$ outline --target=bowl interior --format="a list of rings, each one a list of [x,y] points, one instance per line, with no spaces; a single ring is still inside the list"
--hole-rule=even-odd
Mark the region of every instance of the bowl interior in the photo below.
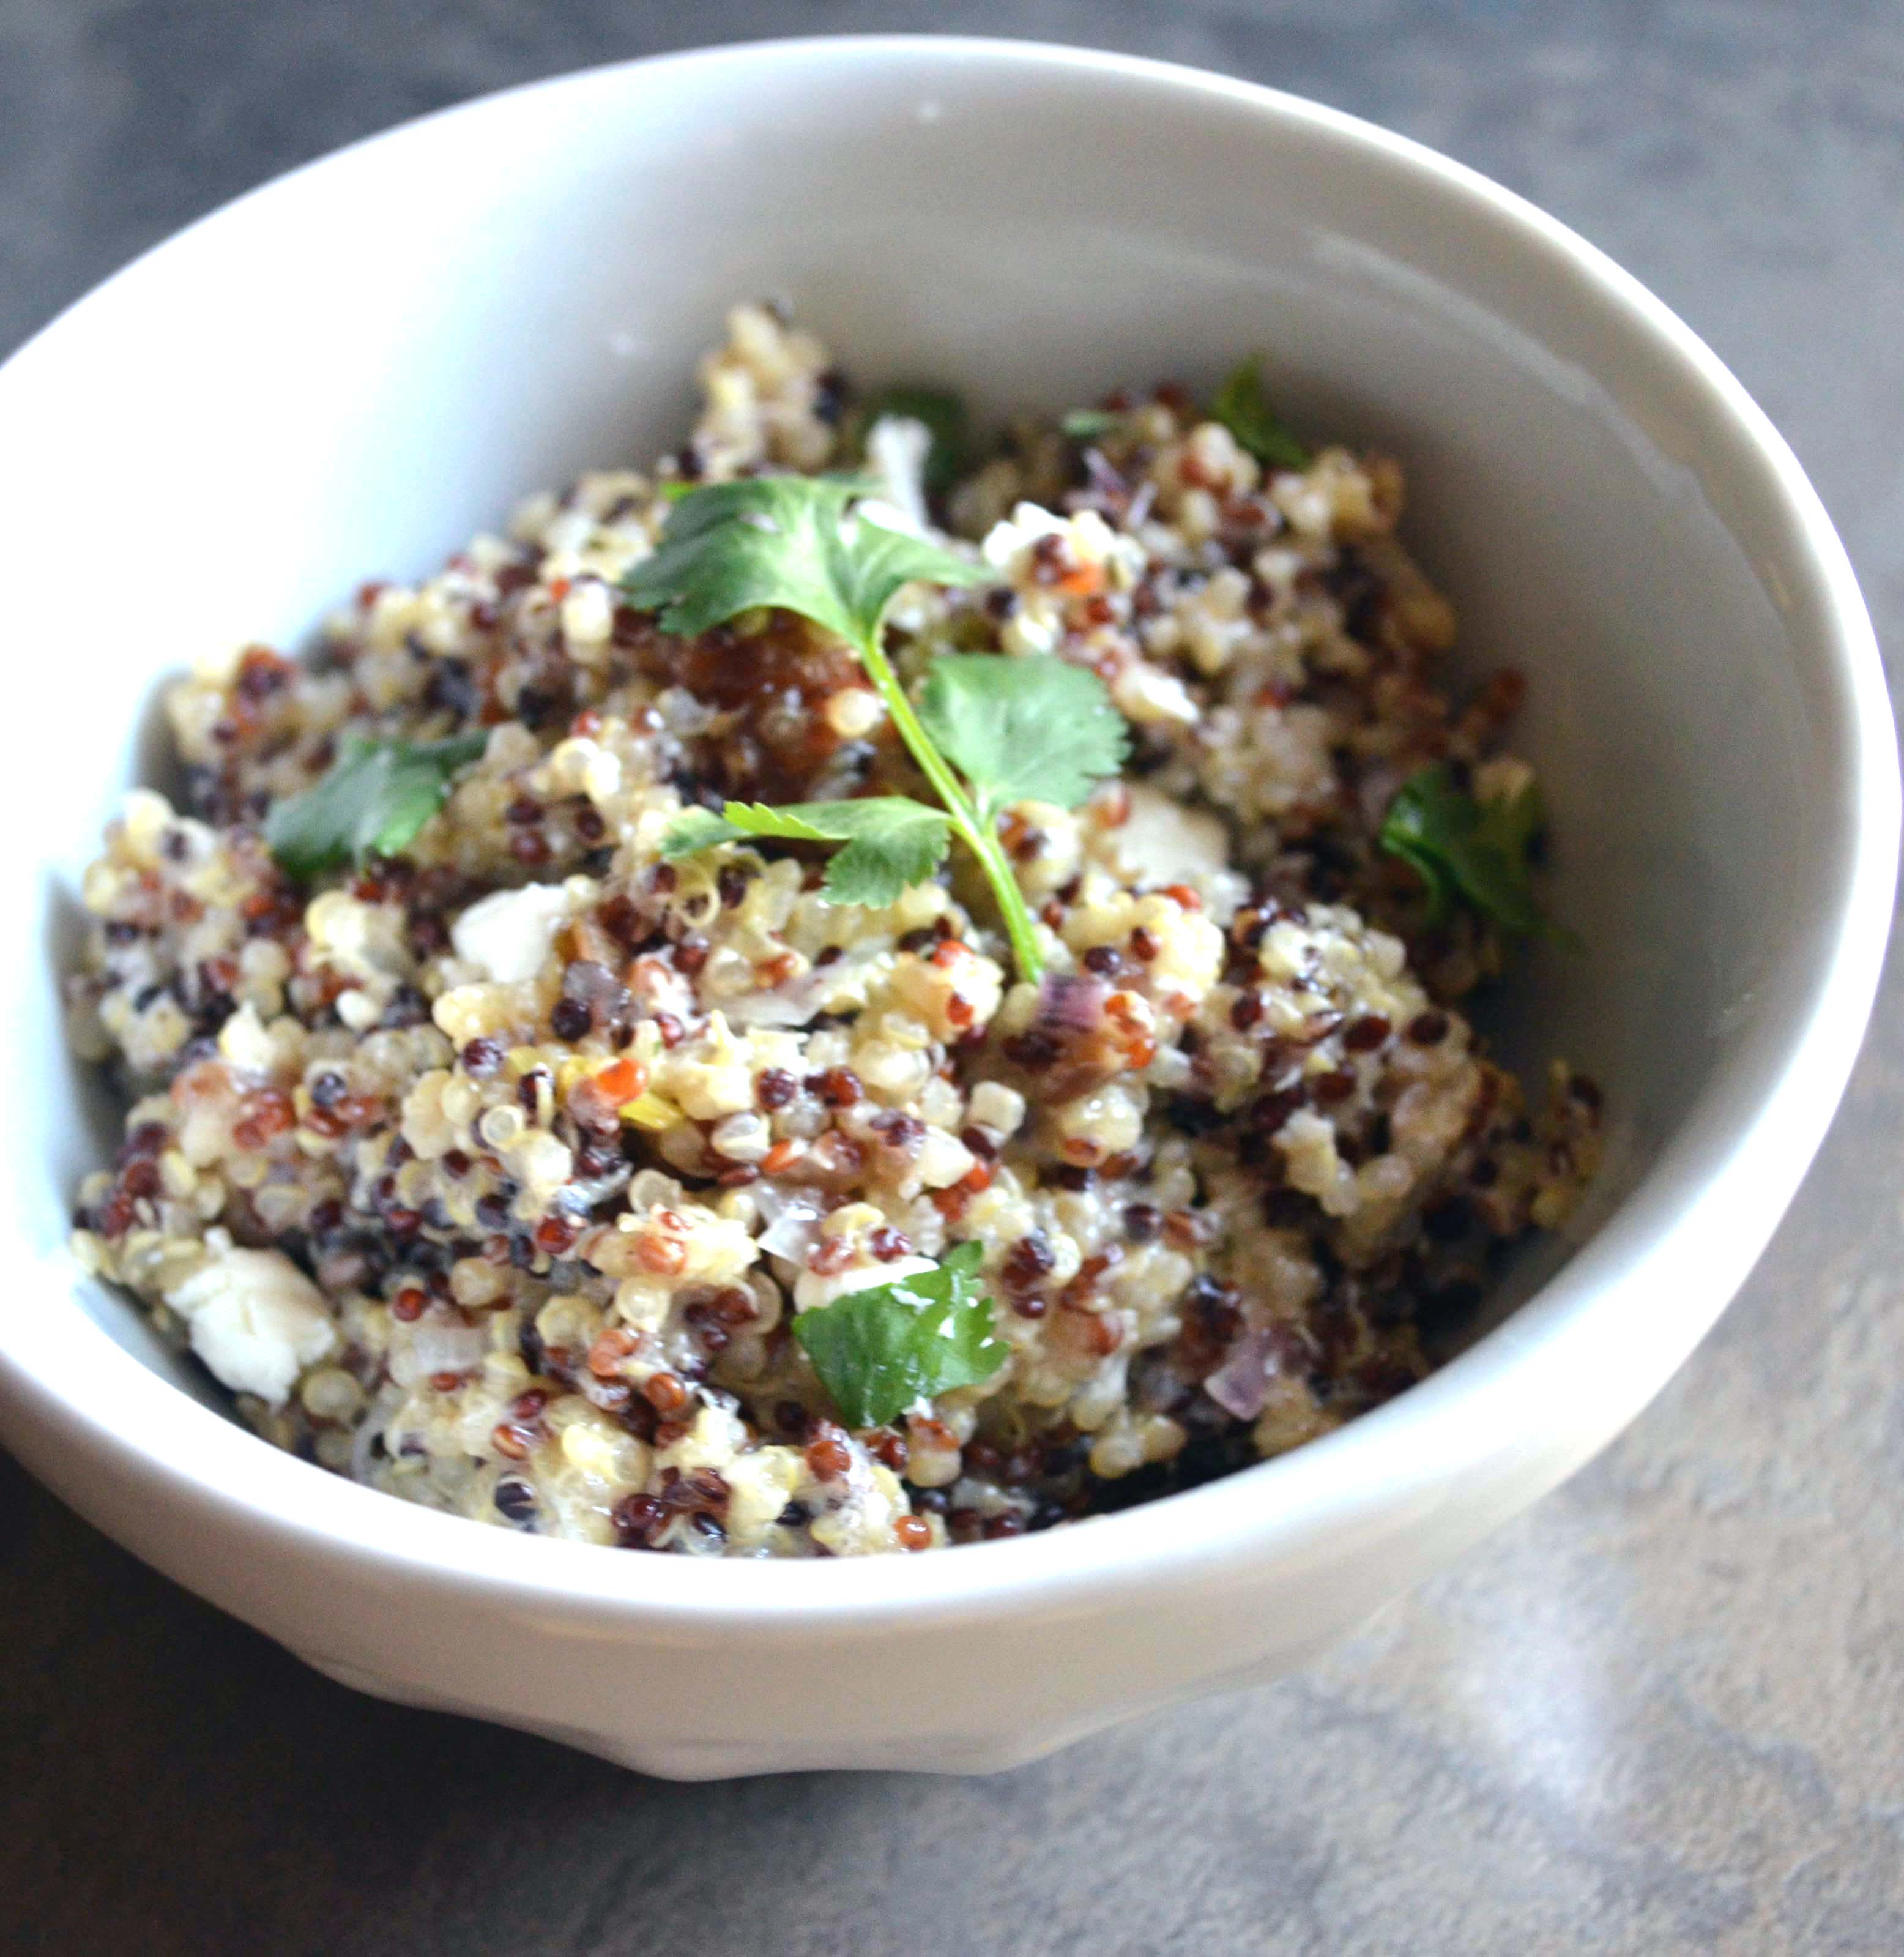
[[[684,430],[693,362],[737,296],[781,295],[859,381],[927,378],[964,388],[981,410],[1068,404],[1167,375],[1206,387],[1243,351],[1265,349],[1279,405],[1300,429],[1397,454],[1411,484],[1404,535],[1457,605],[1464,673],[1511,662],[1532,681],[1520,743],[1542,768],[1555,828],[1553,901],[1586,951],[1539,950],[1496,1010],[1498,1039],[1524,1067],[1561,1053],[1603,1083],[1615,1146],[1576,1238],[1596,1229],[1659,1162],[1746,1043],[1772,1035],[1829,943],[1843,830],[1823,684],[1795,655],[1787,593],[1801,578],[1735,496],[1700,404],[1634,349],[1556,251],[1511,239],[1438,179],[1312,112],[1266,112],[1259,95],[978,47],[841,51],[810,45],[591,74],[474,106],[346,153],[246,199],[144,260],[43,337],[0,381],[0,511],[13,569],[18,724],[31,731],[1,787],[24,865],[17,896],[64,955],[80,873],[124,786],[159,766],[151,698],[159,675],[248,639],[294,645],[362,578],[422,574],[527,492],[592,465],[645,461]],[[187,1390],[215,1399],[103,1291],[75,1284],[62,1251],[74,1187],[106,1147],[112,1111],[62,1052],[49,957],[31,939],[5,976],[14,1037],[0,1056],[17,1114],[19,1306],[84,1311]],[[1498,1308],[1526,1295],[1566,1252],[1552,1245],[1514,1272]]]

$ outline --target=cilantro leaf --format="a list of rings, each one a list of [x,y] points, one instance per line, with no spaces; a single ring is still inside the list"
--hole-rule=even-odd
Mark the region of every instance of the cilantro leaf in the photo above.
[[[627,574],[622,586],[634,603],[655,611],[664,629],[693,637],[754,607],[780,605],[849,637],[852,631],[833,586],[829,547],[851,499],[871,487],[856,478],[762,477],[697,487],[672,504],[656,551]]]
[[[1254,357],[1240,364],[1224,381],[1211,403],[1211,416],[1226,427],[1239,444],[1260,462],[1273,468],[1299,470],[1309,467],[1310,454],[1272,413],[1265,394],[1258,362]]]
[[[1457,899],[1513,936],[1548,934],[1565,940],[1569,934],[1548,924],[1530,887],[1530,849],[1545,820],[1537,787],[1531,782],[1516,795],[1482,803],[1455,786],[1446,765],[1438,764],[1418,771],[1405,782],[1390,805],[1378,837],[1381,848],[1411,864],[1428,886],[1430,922],[1440,922]]]
[[[662,838],[662,854],[670,859],[693,854],[718,843],[759,837],[813,842],[844,842],[846,845],[829,862],[822,892],[831,903],[883,908],[895,902],[905,888],[929,878],[946,854],[951,823],[948,815],[907,797],[891,796],[777,807],[730,801],[719,816],[706,810],[690,810],[674,820]]]
[[[990,574],[927,540],[858,517],[848,521],[848,506],[879,486],[860,477],[788,476],[754,478],[703,486],[672,504],[655,553],[635,566],[622,582],[633,602],[656,612],[664,630],[692,637],[754,607],[776,606],[794,612],[860,646],[878,631],[886,605],[903,584],[920,579],[943,584],[977,582]]]
[[[941,496],[951,489],[971,458],[971,441],[968,413],[962,398],[947,390],[904,384],[888,387],[866,400],[857,415],[857,447],[863,454],[865,436],[879,419],[886,417],[914,420],[924,425],[930,437],[924,474],[924,485],[929,495]]]
[[[1049,655],[1018,657],[970,654],[940,656],[930,666],[920,700],[919,717],[938,748],[960,769],[975,790],[974,805],[984,817],[1018,800],[1037,799],[1069,808],[1084,801],[1097,781],[1119,772],[1128,751],[1127,726],[1097,673]]]
[[[923,537],[884,526],[863,513],[857,517],[851,542],[840,542],[837,583],[856,628],[851,635],[861,641],[878,633],[887,605],[904,585],[917,581],[943,586],[974,584],[991,580],[996,574],[988,567],[961,558]]]
[[[1071,411],[1062,416],[1059,425],[1063,433],[1074,440],[1085,441],[1094,441],[1115,430],[1125,417],[1117,411],[1098,409],[1085,409]]]
[[[266,820],[265,839],[283,869],[303,881],[372,853],[392,856],[403,849],[443,804],[457,769],[482,755],[488,734],[478,732],[432,743],[350,739],[331,770],[308,790],[275,805]]]
[[[793,1330],[848,1427],[863,1429],[890,1422],[918,1399],[990,1379],[1008,1356],[1008,1347],[996,1336],[993,1303],[983,1292],[976,1273],[983,1254],[976,1241],[956,1245],[936,1268],[844,1295],[832,1303],[800,1312],[794,1320]]]

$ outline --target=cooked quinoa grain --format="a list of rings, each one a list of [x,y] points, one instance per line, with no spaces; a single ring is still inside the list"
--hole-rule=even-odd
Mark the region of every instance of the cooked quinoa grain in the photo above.
[[[1395,1394],[1427,1370],[1423,1338],[1473,1305],[1501,1245],[1560,1222],[1596,1164],[1598,1093],[1560,1067],[1535,1106],[1479,1048],[1459,1004],[1501,966],[1501,946],[1471,912],[1432,922],[1420,878],[1375,843],[1384,813],[1412,770],[1443,762],[1482,805],[1531,779],[1502,745],[1521,686],[1506,673],[1458,703],[1438,677],[1454,617],[1395,540],[1403,482],[1393,461],[1328,447],[1302,470],[1266,469],[1176,389],[1113,401],[1088,440],[1028,422],[930,513],[988,574],[970,590],[909,587],[890,614],[889,650],[912,683],[941,652],[1051,654],[1094,669],[1132,730],[1131,764],[1076,809],[1020,803],[1000,828],[1048,965],[1040,985],[1017,978],[984,882],[961,860],[880,911],[827,903],[810,846],[730,845],[665,862],[659,841],[683,807],[920,792],[918,778],[851,650],[791,613],[754,612],[691,640],[664,634],[620,590],[667,520],[665,483],[841,466],[845,387],[824,347],[763,308],[740,307],[702,371],[702,419],[655,474],[610,470],[535,499],[421,585],[365,584],[303,663],[257,646],[175,684],[166,702],[185,779],[182,806],[136,791],[84,883],[90,936],[68,992],[75,1043],[115,1070],[131,1099],[119,1159],[81,1191],[76,1249],[196,1353],[267,1439],[393,1494],[501,1526],[649,1551],[750,1556],[910,1551],[1037,1529],[1284,1452]],[[797,1314],[935,1265],[958,1242],[978,1244],[1003,1364],[873,1430],[848,1429],[791,1330]],[[365,735],[425,742],[475,732],[487,741],[403,852],[302,886],[272,856],[263,825]],[[898,508],[925,511],[920,441],[869,443]]]

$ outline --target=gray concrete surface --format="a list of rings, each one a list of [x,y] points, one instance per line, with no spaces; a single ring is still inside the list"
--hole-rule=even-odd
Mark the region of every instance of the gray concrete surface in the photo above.
[[[1048,1763],[985,1782],[830,1776],[684,1789],[641,1781],[536,1741],[353,1697],[144,1571],[0,1462],[0,1947],[11,1952],[598,1957],[690,1949],[702,1957],[1105,1952],[1895,1952],[1904,1950],[1904,1352],[1899,1349],[1904,1037],[1894,977],[1849,1104],[1798,1205],[1745,1296],[1666,1396],[1599,1463],[1465,1563],[1296,1680],[1101,1738]],[[1539,5],[1486,0],[1022,1],[998,6],[705,0],[698,7],[366,0],[0,0],[0,345],[9,344],[131,253],[255,180],[390,121],[497,85],[614,55],[766,33],[905,26],[1015,33],[1154,52],[1277,82],[1407,130],[1524,191],[1611,250],[1708,336],[1786,429],[1837,518],[1893,647],[1904,617],[1904,14],[1852,0]]]

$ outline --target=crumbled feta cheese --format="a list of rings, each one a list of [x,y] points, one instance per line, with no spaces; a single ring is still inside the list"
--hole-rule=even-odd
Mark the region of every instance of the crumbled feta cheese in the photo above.
[[[932,438],[929,427],[915,418],[883,415],[873,423],[864,441],[867,460],[886,490],[879,518],[890,527],[924,533],[929,523],[924,489],[924,476]],[[862,514],[870,506],[861,504]]]
[[[496,892],[464,910],[451,929],[452,941],[457,956],[482,969],[488,978],[497,982],[512,982],[533,978],[547,958],[555,931],[569,915],[569,896],[561,886],[531,884],[519,889]]]
[[[1126,820],[1113,834],[1113,841],[1123,864],[1141,880],[1160,884],[1186,880],[1224,868],[1228,855],[1228,836],[1223,822],[1211,813],[1189,808],[1140,782],[1129,785],[1129,811]]]
[[[575,652],[604,644],[610,639],[613,624],[613,602],[607,586],[598,579],[589,578],[576,582],[562,603],[560,615],[564,639]]]
[[[1181,680],[1145,662],[1136,662],[1119,672],[1112,687],[1113,700],[1128,718],[1141,723],[1173,721],[1186,726],[1198,720],[1200,710]]]
[[[220,1382],[232,1390],[256,1395],[275,1408],[283,1405],[302,1371],[333,1354],[337,1335],[320,1290],[281,1252],[229,1247],[218,1250],[164,1293],[166,1303],[188,1323],[191,1348]]]

